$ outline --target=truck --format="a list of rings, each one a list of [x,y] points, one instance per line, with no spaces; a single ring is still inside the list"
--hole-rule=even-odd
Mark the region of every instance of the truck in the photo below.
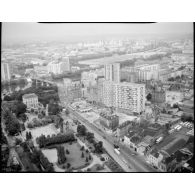
[[[155,142],[158,144],[159,143],[163,140],[163,137],[159,137]]]
[[[120,153],[120,151],[116,148],[114,148],[114,152],[119,155]]]

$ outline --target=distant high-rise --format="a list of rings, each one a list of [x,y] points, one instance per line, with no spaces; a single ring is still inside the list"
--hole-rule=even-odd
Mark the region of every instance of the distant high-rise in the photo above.
[[[1,66],[1,80],[4,81],[9,81],[11,78],[10,72],[10,68],[8,64],[9,63],[2,63]]]
[[[69,62],[69,58],[67,57],[62,57],[64,58],[60,58],[60,60],[50,62],[47,66],[48,72],[51,73],[57,74],[61,74],[68,71],[71,71],[71,67]]]
[[[63,67],[63,71],[71,71],[71,67],[69,59],[69,57],[63,57],[62,59]]]
[[[119,63],[115,63],[113,64],[109,64],[105,65],[105,80],[110,81],[116,82],[120,82],[120,65]]]

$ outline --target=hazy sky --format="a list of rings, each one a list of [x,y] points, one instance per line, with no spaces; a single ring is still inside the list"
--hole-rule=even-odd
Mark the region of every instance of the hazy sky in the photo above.
[[[193,33],[193,23],[162,23],[140,24],[126,24],[122,23],[118,24],[100,23],[71,23],[52,24],[38,23],[3,23],[2,28],[2,39],[3,43],[21,42],[25,41],[42,40],[67,40],[72,39],[80,37],[93,36],[119,35],[143,34],[176,34]]]

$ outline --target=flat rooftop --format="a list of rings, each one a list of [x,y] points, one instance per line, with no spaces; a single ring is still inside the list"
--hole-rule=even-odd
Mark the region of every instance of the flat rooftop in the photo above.
[[[26,94],[22,96],[24,99],[33,98],[38,98],[38,96],[36,94],[32,93],[30,94]]]

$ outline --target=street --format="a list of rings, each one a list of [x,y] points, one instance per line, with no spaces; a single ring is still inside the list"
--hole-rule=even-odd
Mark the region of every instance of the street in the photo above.
[[[103,145],[106,150],[113,159],[127,172],[157,172],[157,170],[151,167],[140,159],[138,156],[132,155],[131,154],[130,150],[126,148],[120,144],[119,145],[121,149],[119,155],[114,152],[114,146],[113,148],[114,140],[111,136],[106,136],[105,138],[105,134],[93,124],[88,122],[87,120],[82,117],[77,113],[71,109],[69,109],[72,115],[74,115],[77,119],[83,123],[90,132],[93,132],[96,139],[103,142]]]

